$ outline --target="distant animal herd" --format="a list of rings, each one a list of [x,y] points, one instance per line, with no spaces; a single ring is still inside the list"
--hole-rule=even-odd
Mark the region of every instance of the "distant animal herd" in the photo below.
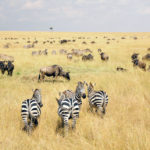
[[[58,114],[62,121],[62,127],[64,127],[64,135],[68,134],[69,125],[68,121],[72,118],[72,128],[74,129],[76,126],[76,122],[79,116],[81,110],[82,102],[82,98],[84,99],[88,96],[89,107],[91,111],[97,113],[102,119],[106,111],[106,107],[108,103],[108,96],[106,92],[100,90],[95,92],[94,88],[95,84],[91,83],[83,82],[79,81],[74,92],[69,89],[59,93],[59,98],[55,98],[58,104]],[[21,108],[21,114],[24,125],[23,130],[30,134],[31,134],[33,129],[38,126],[38,119],[41,114],[41,107],[43,107],[41,90],[36,88],[33,92],[32,98],[23,101]],[[58,65],[53,65],[51,66],[47,66],[40,68],[38,78],[38,82],[44,81],[45,76],[51,77],[51,76],[57,79],[58,75],[70,81],[70,72],[64,71],[63,67]],[[67,59],[71,60],[75,56],[81,56],[83,61],[94,61],[94,57],[90,49],[78,50],[80,49],[72,49],[71,52],[67,52],[67,50],[61,49],[59,51],[53,50],[51,51],[51,55],[57,55],[57,52],[67,56]],[[13,76],[14,64],[14,59],[10,56],[5,55],[0,53],[0,69],[3,75],[7,71],[9,76]],[[133,53],[131,56],[131,61],[134,67],[138,67],[144,71],[150,71],[150,66],[146,69],[146,63],[142,61],[146,60],[150,61],[150,53],[149,53],[142,57],[142,60],[138,59],[139,53]],[[106,62],[110,60],[109,55],[104,52],[100,49],[97,50],[99,56],[102,61]],[[32,51],[32,56],[44,55],[48,55],[48,49],[43,50]],[[24,48],[33,48],[38,42],[36,39],[32,44],[29,40],[26,42],[30,44],[24,46]],[[75,42],[75,40],[68,40],[64,39],[60,40],[60,44],[66,44],[70,42]],[[118,66],[117,66],[115,71],[120,71],[124,72],[128,69]],[[43,41],[43,44],[50,43],[55,43],[54,39],[53,41]],[[3,46],[8,49],[11,44],[7,44]],[[81,44],[87,44],[84,40]],[[91,44],[95,44],[95,41],[91,41]],[[88,93],[86,96],[86,88]],[[110,40],[108,40],[107,43],[108,45]],[[123,36],[122,39],[126,39]],[[133,38],[136,40],[138,38]],[[148,52],[150,49],[148,47]],[[108,37],[103,37],[106,38]],[[111,39],[114,40],[116,39]]]

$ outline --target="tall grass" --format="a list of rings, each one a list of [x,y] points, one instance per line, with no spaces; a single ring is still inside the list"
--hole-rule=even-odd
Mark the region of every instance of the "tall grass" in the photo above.
[[[0,74],[0,149],[3,150],[42,150],[55,150],[59,149],[72,150],[76,149],[81,150],[85,149],[90,150],[150,150],[150,100],[149,96],[150,86],[150,72],[144,72],[138,68],[134,69],[131,63],[130,57],[133,52],[137,52],[140,53],[140,57],[147,53],[147,48],[150,47],[150,33],[72,33],[24,32],[0,32],[0,53],[2,53],[14,56],[15,60],[15,68],[13,77],[4,76]],[[103,90],[107,92],[109,96],[109,101],[105,117],[102,119],[97,115],[89,111],[88,99],[84,100],[83,101],[82,109],[80,113],[80,117],[77,121],[76,131],[70,130],[68,137],[63,138],[61,129],[57,131],[57,127],[60,123],[60,119],[57,114],[57,105],[56,98],[59,92],[68,89],[75,90],[78,81],[84,81],[91,82],[97,83],[96,84],[95,90]],[[32,96],[32,89],[41,87],[43,101],[42,114],[40,118],[39,125],[30,137],[21,130],[23,126],[20,113],[22,101]],[[51,83],[52,79],[46,78],[46,82],[38,84],[37,79],[40,67],[54,64],[58,64],[63,66],[64,70],[71,72],[71,80],[69,82],[62,78],[58,78],[57,82]],[[66,56],[57,54],[56,56],[50,54],[51,50],[58,50],[62,48],[71,51],[72,48],[80,49],[89,48],[93,51],[94,61],[88,62],[82,62],[80,57],[74,57],[72,61],[67,60]],[[34,49],[24,49],[22,45],[27,45],[26,41],[21,38],[28,38],[32,41],[36,38],[39,42]],[[99,47],[110,56],[110,60],[106,63],[101,61],[97,51]],[[50,51],[48,56],[31,56],[32,50],[44,50],[46,48]],[[76,43],[71,43],[64,45],[58,44],[59,38],[76,39]],[[115,67],[120,66],[127,68],[128,72],[116,72]],[[54,44],[41,44],[45,40],[51,40],[51,38],[56,41]],[[106,35],[109,39],[114,38],[117,40],[110,40],[110,44],[106,44],[106,39],[102,38]],[[5,50],[2,46],[8,42],[11,43],[11,47]],[[5,37],[17,37],[18,40],[4,40]],[[137,36],[138,40],[133,40],[132,36]],[[88,45],[83,45],[81,41],[86,41]],[[81,36],[86,38],[84,39],[77,39]],[[19,40],[19,45],[14,43]],[[89,43],[94,40],[95,44]],[[124,36],[126,39],[120,39]]]

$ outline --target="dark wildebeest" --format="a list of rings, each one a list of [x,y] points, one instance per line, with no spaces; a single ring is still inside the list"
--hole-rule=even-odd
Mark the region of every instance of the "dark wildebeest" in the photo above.
[[[2,73],[3,75],[7,69],[7,65],[6,62],[2,61],[0,61],[0,69]]]
[[[8,63],[3,61],[0,61],[0,69],[3,75],[5,72],[6,71],[7,71],[9,76],[13,76],[12,75],[14,69],[14,66],[11,61],[8,61]]]
[[[106,61],[108,61],[109,57],[108,55],[103,52],[99,55],[101,55],[101,60]]]
[[[68,42],[69,41],[64,39],[60,41],[60,44],[63,44]]]
[[[126,72],[128,70],[121,67],[117,67],[116,70],[119,71]]]
[[[93,56],[90,54],[86,55],[83,55],[82,58],[83,61],[89,60],[93,60]]]
[[[133,53],[131,57],[132,60],[137,59],[138,59],[138,55],[140,54],[136,53]]]
[[[11,76],[12,76],[14,68],[14,63],[13,65],[11,61],[8,61],[7,67],[8,75]]]
[[[150,60],[150,54],[146,54],[146,55],[142,57],[142,60]]]
[[[131,62],[133,62],[133,66],[137,66],[145,71],[146,71],[146,64],[144,62],[137,60],[139,59],[135,59]]]
[[[39,78],[38,76],[38,81],[42,80],[40,79],[44,80],[45,76],[49,76],[48,77],[52,76],[58,78],[56,77],[61,76],[68,80],[70,80],[70,77],[69,73],[71,72],[64,72],[62,67],[58,65],[51,65],[53,66],[44,67],[40,69]]]

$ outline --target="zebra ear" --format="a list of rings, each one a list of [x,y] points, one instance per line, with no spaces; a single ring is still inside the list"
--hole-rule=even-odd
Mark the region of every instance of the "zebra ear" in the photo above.
[[[34,92],[34,89],[31,90]]]
[[[93,86],[96,86],[96,83],[94,83]]]
[[[88,85],[88,84],[85,80],[84,83],[87,87]]]

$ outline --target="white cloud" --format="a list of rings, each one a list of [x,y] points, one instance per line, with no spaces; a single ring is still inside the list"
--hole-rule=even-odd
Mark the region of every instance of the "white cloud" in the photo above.
[[[85,14],[82,10],[73,8],[74,7],[61,7],[61,9],[65,16],[69,18],[79,18],[84,17]]]
[[[138,14],[146,15],[150,15],[150,7],[145,7],[147,8],[144,8],[138,11],[140,13]]]
[[[28,0],[24,5],[22,8],[22,9],[27,10],[40,9],[42,9],[44,6],[43,0],[35,0],[37,1]]]

